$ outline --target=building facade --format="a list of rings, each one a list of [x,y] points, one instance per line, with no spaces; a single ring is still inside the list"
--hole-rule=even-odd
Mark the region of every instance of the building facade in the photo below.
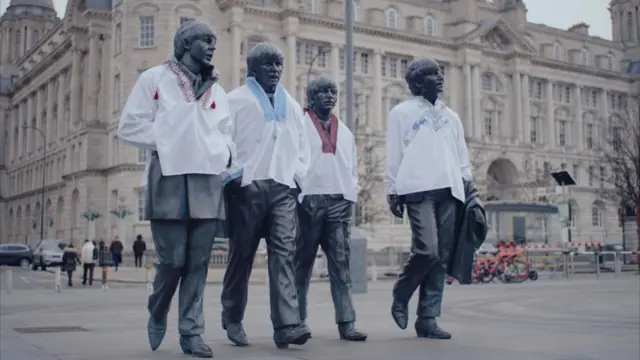
[[[142,220],[144,202],[139,186],[147,154],[119,143],[115,133],[120,112],[139,73],[167,59],[172,50],[173,34],[181,22],[196,19],[210,23],[218,32],[218,44],[214,62],[227,91],[243,84],[246,70],[245,57],[251,46],[263,40],[277,44],[285,55],[284,85],[300,102],[304,102],[306,85],[313,76],[328,75],[344,86],[344,0],[196,0],[69,0],[64,17],[57,19],[51,0],[13,0],[0,19],[1,51],[0,122],[3,132],[0,161],[0,239],[4,242],[24,242],[38,237],[42,217],[45,237],[81,241],[88,236],[105,239],[118,235],[129,241],[137,234],[149,236],[148,223]],[[566,168],[578,182],[563,198],[573,203],[573,240],[617,242],[620,232],[616,207],[603,199],[599,174],[608,171],[598,159],[599,140],[611,120],[624,116],[629,97],[638,97],[638,77],[626,71],[638,58],[639,28],[638,0],[611,1],[612,41],[590,36],[588,24],[577,24],[566,30],[527,22],[525,4],[520,0],[355,0],[354,81],[358,133],[362,143],[374,143],[373,151],[360,152],[366,166],[376,168],[365,176],[363,187],[375,195],[358,210],[375,248],[410,243],[407,221],[392,219],[385,208],[378,163],[381,157],[387,112],[410,95],[402,76],[410,60],[427,56],[438,60],[445,74],[444,101],[461,115],[476,177],[487,199],[534,202],[559,200],[545,189],[549,172]],[[337,106],[344,113],[344,95]]]

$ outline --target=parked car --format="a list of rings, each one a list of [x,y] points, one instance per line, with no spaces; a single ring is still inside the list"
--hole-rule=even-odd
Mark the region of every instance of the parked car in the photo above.
[[[65,242],[58,240],[42,240],[37,246],[33,254],[32,269],[36,270],[39,268],[44,271],[48,267],[61,265],[63,252],[68,244]]]
[[[24,268],[28,268],[32,263],[33,257],[33,253],[31,249],[27,246],[22,244],[2,244],[0,247],[0,265],[13,266],[20,266]]]

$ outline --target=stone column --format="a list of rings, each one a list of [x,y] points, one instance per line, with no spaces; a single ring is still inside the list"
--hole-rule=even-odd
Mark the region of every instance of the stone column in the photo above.
[[[231,58],[231,89],[233,89],[240,86],[241,82],[240,72],[242,39],[243,35],[241,26],[242,22],[243,8],[233,8],[231,11],[230,27],[231,41],[230,48]],[[247,52],[251,49],[247,48]]]
[[[0,51],[1,55],[0,56],[0,61],[3,63],[8,63],[10,58],[9,54],[10,52],[10,44],[13,43],[13,40],[9,38],[9,28],[5,28],[4,30],[3,28],[2,39],[3,39],[2,43],[2,47]]]
[[[65,84],[65,72],[61,72],[58,76],[57,97],[57,123],[58,127],[57,132],[57,136],[56,141],[66,135],[65,130],[65,125],[64,113],[66,94],[67,90]]]
[[[547,147],[555,147],[555,128],[554,109],[553,88],[553,84],[551,80],[547,80],[546,87],[546,114],[547,128],[546,143]]]
[[[81,80],[81,74],[82,50],[78,48],[74,48],[72,51],[72,63],[71,72],[72,70],[71,79],[70,112],[70,123],[75,126],[77,126],[81,119],[81,103],[82,97]]]
[[[7,153],[8,157],[8,166],[15,158],[15,149],[17,141],[14,130],[15,130],[15,125],[17,117],[17,113],[16,112],[15,107],[9,109],[9,117],[10,118],[6,119],[8,126],[8,145],[7,143],[8,149]]]
[[[100,88],[100,68],[99,39],[100,33],[99,33],[93,29],[90,30],[89,47],[87,77],[88,82],[85,87],[87,92],[87,122],[97,122],[99,119],[98,104],[98,99]]]
[[[466,136],[470,138],[475,139],[476,135],[474,131],[473,107],[472,96],[473,96],[472,87],[473,86],[471,74],[471,65],[467,63],[463,65],[463,76],[465,83],[464,88],[465,94],[464,92],[465,107],[464,105],[465,114],[463,122]]]
[[[284,28],[283,30],[286,35],[286,42],[285,61],[284,66],[286,73],[287,88],[291,93],[295,93],[297,84],[297,78],[296,43],[296,36],[298,29],[299,22],[298,18],[290,16],[291,17],[286,18],[283,24]]]
[[[576,114],[575,119],[576,123],[574,128],[575,132],[576,139],[572,143],[578,150],[582,150],[583,146],[583,141],[584,141],[583,137],[584,127],[582,113],[582,91],[583,85],[576,85]]]
[[[47,123],[46,132],[47,142],[52,142],[57,139],[56,134],[57,130],[54,126],[54,115],[53,111],[55,100],[56,95],[55,90],[55,78],[51,78],[48,83],[47,90],[46,115],[46,125]],[[44,144],[45,148],[46,148],[47,144]]]
[[[523,143],[531,143],[531,133],[532,129],[531,126],[530,101],[529,89],[530,85],[529,80],[529,75],[525,73],[522,78],[522,91],[521,95],[522,103],[522,123],[523,125],[522,130],[523,136],[522,134]]]
[[[101,77],[101,86],[99,94],[99,118],[104,123],[109,123],[112,119],[112,111],[111,107],[112,101],[112,94],[111,87],[112,83],[111,68],[111,62],[103,59],[112,59],[112,43],[110,34],[104,34],[104,39],[101,44],[102,48]]]
[[[44,109],[46,108],[44,97],[44,88],[40,87],[36,92],[36,107],[35,105],[36,127],[44,132],[46,128],[46,120],[43,116]],[[35,149],[38,153],[40,148],[43,144],[43,140],[41,134],[35,134],[35,145],[36,143]]]
[[[374,83],[373,94],[373,101],[370,102],[372,112],[370,118],[373,120],[369,124],[376,133],[383,129],[382,122],[383,122],[382,99],[382,84],[381,63],[382,51],[375,48],[373,56],[373,79]]]
[[[16,120],[16,125],[18,129],[18,134],[17,145],[15,155],[16,163],[22,155],[23,143],[24,135],[23,137],[24,131],[23,126],[25,121],[24,116],[24,102],[20,102],[16,108],[17,109]]]
[[[521,74],[518,72],[514,72],[513,77],[514,95],[513,93],[515,111],[513,112],[515,118],[513,122],[511,122],[512,126],[510,128],[511,133],[509,137],[511,139],[515,139],[517,144],[523,143],[523,130],[522,122],[523,124],[522,109],[522,98],[523,92],[521,80]]]
[[[458,68],[455,64],[451,64],[447,69],[447,77],[445,80],[445,86],[448,90],[449,98],[449,106],[455,111],[459,113],[460,109],[459,101],[458,84],[459,72]],[[465,127],[465,135],[468,130]]]
[[[474,135],[476,139],[482,139],[482,114],[481,116],[482,111],[480,103],[481,99],[481,82],[479,65],[473,65],[471,69],[473,81],[473,93],[472,97],[473,105],[473,112],[472,116],[473,120],[473,129]]]
[[[340,48],[338,44],[331,44],[330,61],[330,65],[331,77],[337,85],[338,94],[342,93],[341,92],[341,79],[342,81],[341,73],[339,65],[339,58]],[[339,95],[336,104],[334,112],[339,116],[341,116],[341,112],[340,95]]]
[[[35,94],[28,94],[27,107],[27,115],[25,123],[26,126],[32,126],[32,121],[34,117],[35,105],[34,107],[35,98]],[[27,155],[34,151],[35,147],[35,142],[36,136],[35,130],[31,129],[25,129],[27,135],[26,146],[24,155]]]

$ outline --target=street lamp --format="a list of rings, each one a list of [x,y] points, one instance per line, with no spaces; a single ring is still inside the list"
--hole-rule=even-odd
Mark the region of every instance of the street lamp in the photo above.
[[[124,219],[128,216],[134,214],[127,206],[124,197],[120,197],[118,206],[110,211],[110,214],[114,215],[117,219],[118,225],[119,230],[120,240],[124,245],[126,241],[125,224]]]
[[[87,236],[88,240],[93,241],[95,240],[96,232],[95,226],[95,222],[98,218],[102,217],[102,214],[94,210],[92,205],[91,203],[88,207],[87,211],[85,211],[82,215],[88,222],[88,232]]]
[[[43,141],[42,171],[41,197],[40,216],[40,240],[42,241],[44,238],[44,229],[45,207],[45,202],[46,180],[46,168],[47,146],[47,140],[46,133],[40,129],[33,126],[23,125],[23,129],[31,129],[35,131],[42,137]]]

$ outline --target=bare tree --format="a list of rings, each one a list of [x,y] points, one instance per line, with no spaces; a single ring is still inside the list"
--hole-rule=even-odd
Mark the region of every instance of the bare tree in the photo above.
[[[386,205],[385,194],[383,186],[383,177],[385,166],[384,157],[382,153],[384,150],[384,140],[376,140],[366,134],[356,137],[356,144],[358,156],[359,182],[359,194],[358,192],[359,213],[355,218],[355,226],[372,225],[387,217],[388,215]]]
[[[599,149],[601,154],[599,175],[602,186],[600,193],[603,199],[608,200],[618,205],[620,215],[633,215],[634,209],[640,209],[640,101],[637,97],[622,105],[625,111],[613,114],[606,126]],[[637,236],[640,242],[640,228]]]

